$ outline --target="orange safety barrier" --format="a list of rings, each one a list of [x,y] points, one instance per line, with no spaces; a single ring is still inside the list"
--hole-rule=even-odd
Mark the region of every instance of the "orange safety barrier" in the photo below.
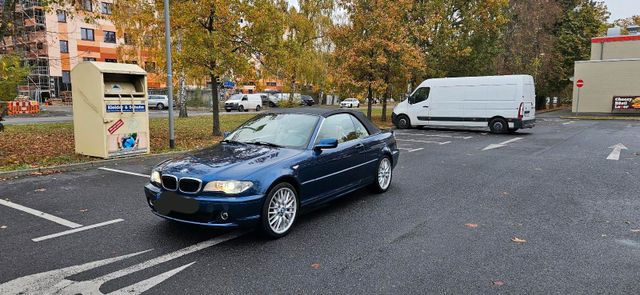
[[[40,107],[38,102],[36,101],[9,101],[11,102],[7,102],[8,113],[9,115],[24,114],[35,114],[40,112]]]

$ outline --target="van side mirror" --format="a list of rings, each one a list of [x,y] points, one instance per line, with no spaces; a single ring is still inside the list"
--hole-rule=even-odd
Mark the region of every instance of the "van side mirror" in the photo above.
[[[314,147],[315,150],[320,150],[337,148],[338,144],[338,140],[335,138],[323,138],[325,139],[320,139],[320,140]]]

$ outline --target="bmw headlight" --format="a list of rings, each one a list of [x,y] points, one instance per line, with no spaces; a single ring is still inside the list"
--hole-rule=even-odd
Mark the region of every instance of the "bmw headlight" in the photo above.
[[[150,182],[153,184],[160,186],[161,184],[161,175],[159,171],[153,170],[150,177]]]
[[[253,183],[249,181],[212,181],[207,183],[203,190],[203,191],[208,192],[222,192],[226,194],[238,194],[243,192],[247,190],[253,186]]]

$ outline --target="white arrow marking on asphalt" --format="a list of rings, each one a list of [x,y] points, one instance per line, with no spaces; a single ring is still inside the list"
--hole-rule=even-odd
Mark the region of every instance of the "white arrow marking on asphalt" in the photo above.
[[[246,234],[249,231],[237,231],[214,238],[146,261],[102,276],[95,279],[83,281],[74,281],[66,279],[67,277],[148,252],[152,249],[135,253],[63,268],[21,277],[0,285],[0,294],[105,294],[100,291],[100,287],[107,282],[157,265],[210,247]],[[187,264],[153,277],[122,288],[109,294],[122,294],[137,295],[157,285],[190,266],[195,262]]]
[[[613,150],[609,155],[607,158],[607,160],[619,160],[621,152],[621,150],[627,150],[628,148],[621,143],[619,143],[615,145],[608,148],[613,149]]]
[[[571,121],[563,123],[563,125],[567,125],[575,123],[575,121]]]
[[[136,176],[147,178],[148,178],[151,176],[149,175],[132,172],[121,170],[104,167],[99,167],[98,170],[100,170],[118,173]]]
[[[508,140],[498,144],[491,144],[484,148],[483,151],[495,149],[503,147],[510,143],[521,140],[523,138],[521,138],[517,137],[519,138],[514,138],[510,140]]]

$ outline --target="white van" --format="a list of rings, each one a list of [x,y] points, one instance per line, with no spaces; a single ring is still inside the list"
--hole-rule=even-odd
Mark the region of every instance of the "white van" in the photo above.
[[[225,103],[225,109],[228,113],[232,110],[237,110],[241,112],[246,111],[253,110],[260,111],[262,107],[262,98],[260,94],[233,94]]]
[[[511,76],[494,76],[430,79],[422,82],[416,90],[404,101],[398,104],[394,109],[392,116],[393,123],[400,129],[422,126],[482,127],[489,127],[493,133],[502,133],[513,132],[521,128],[532,128],[535,124],[535,89],[533,77],[526,75],[513,75]]]

